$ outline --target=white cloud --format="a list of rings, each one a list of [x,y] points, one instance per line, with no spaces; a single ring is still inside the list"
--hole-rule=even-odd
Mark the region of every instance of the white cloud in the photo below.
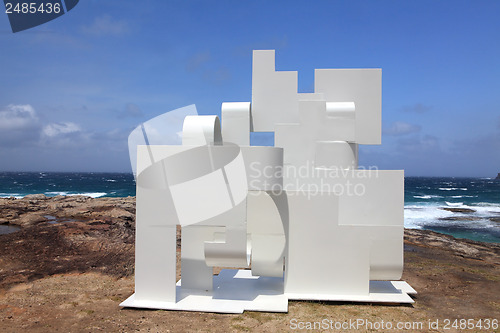
[[[64,135],[77,132],[81,132],[81,128],[76,124],[71,122],[63,122],[61,123],[53,123],[45,126],[42,131],[42,135],[46,136],[47,137],[54,137],[62,135]]]
[[[105,16],[96,17],[92,24],[86,26],[82,26],[81,31],[87,34],[96,35],[120,35],[125,33],[129,31],[128,25],[125,21],[121,20],[116,20],[108,15],[103,15]]]
[[[384,129],[383,134],[395,136],[399,136],[420,132],[421,128],[421,126],[420,125],[416,125],[404,122],[401,122],[397,121],[399,122],[394,122],[388,129]]]
[[[33,107],[30,104],[20,105],[11,104],[0,110],[0,147],[24,147],[31,144],[36,143],[39,138],[41,129],[41,124],[37,115]]]
[[[34,109],[30,104],[22,105],[18,105],[10,104],[4,109],[0,111],[0,130],[7,131],[29,129],[37,126],[38,122],[38,118]]]

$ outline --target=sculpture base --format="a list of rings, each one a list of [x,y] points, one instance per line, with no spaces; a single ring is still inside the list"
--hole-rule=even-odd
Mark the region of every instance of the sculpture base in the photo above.
[[[133,294],[119,306],[128,307],[173,310],[206,312],[225,313],[242,313],[245,311],[288,312],[288,299],[283,292],[283,279],[274,277],[264,277],[252,276],[250,270],[234,270],[224,269],[217,275],[213,277],[213,291],[203,293],[199,290],[185,290],[181,288],[181,280],[177,281],[176,294],[176,303],[168,302],[141,300],[136,300]]]
[[[370,281],[369,290],[369,295],[349,295],[327,294],[311,294],[299,293],[301,294],[289,293],[286,294],[287,298],[291,300],[317,300],[328,301],[351,302],[385,303],[414,303],[414,300],[408,295],[414,295],[418,293],[405,281]]]
[[[283,294],[283,278],[252,276],[250,270],[235,270],[223,269],[219,275],[213,277],[213,291],[204,293],[198,290],[182,290],[181,285],[181,280],[178,281],[176,289],[176,303],[170,302],[143,300],[135,300],[135,293],[119,305],[125,307],[205,312],[226,313],[242,313],[246,311],[281,312],[288,312],[288,300],[316,300],[339,301],[395,303],[414,303],[413,299],[408,294],[417,294],[405,281],[370,281],[370,294],[365,296],[309,294]]]

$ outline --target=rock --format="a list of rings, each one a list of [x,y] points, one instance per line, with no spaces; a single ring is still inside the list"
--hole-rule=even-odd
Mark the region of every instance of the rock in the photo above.
[[[500,180],[500,174],[499,172],[496,178],[494,179],[499,180]]]
[[[445,217],[439,218],[439,220],[446,221],[472,221],[477,220],[477,218],[469,216],[451,216],[449,217]]]
[[[404,234],[406,244],[419,244],[417,245],[433,248],[438,248],[447,251],[453,252],[454,254],[462,257],[483,260],[493,260],[497,265],[500,251],[500,244],[479,242],[466,239],[457,239],[452,236],[439,233],[427,230],[405,229]]]
[[[490,217],[489,219],[494,222],[499,223],[500,223],[500,217]]]
[[[468,208],[459,208],[445,207],[440,208],[440,209],[456,213],[472,213],[476,212],[476,210]]]
[[[31,195],[27,195],[22,199],[27,200],[45,200],[48,198],[43,194],[29,194]]]
[[[12,221],[9,223],[14,224],[16,224],[21,226],[34,225],[38,223],[47,221],[47,218],[39,214],[35,213],[27,213],[20,216],[22,217],[17,220]]]
[[[121,198],[100,198],[94,199],[84,196],[64,196],[48,197],[41,194],[39,195],[31,195],[21,199],[0,198],[0,223],[10,223],[21,226],[28,226],[48,221],[44,216],[53,216],[58,220],[76,220],[88,222],[94,220],[108,220],[129,229],[135,229],[135,197]]]

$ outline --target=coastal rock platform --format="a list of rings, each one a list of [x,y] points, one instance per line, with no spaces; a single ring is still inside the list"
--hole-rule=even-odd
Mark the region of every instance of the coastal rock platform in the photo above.
[[[412,305],[303,301],[289,302],[289,313],[269,313],[251,312],[235,315],[154,310],[121,309],[118,304],[134,293],[134,266],[135,198],[92,198],[80,196],[61,196],[48,198],[40,194],[18,199],[0,199],[0,225],[18,227],[18,231],[0,235],[0,331],[12,332],[83,331],[142,331],[147,332],[236,331],[288,331],[298,325],[319,322],[325,325],[357,321],[357,331],[374,331],[398,331],[395,326],[399,322],[414,326],[404,331],[429,331],[428,323],[439,321],[436,331],[451,332],[444,327],[447,320],[473,319],[477,324],[480,319],[497,319],[500,312],[500,245],[459,239],[430,231],[409,229],[405,230],[405,267],[403,279],[419,292]],[[378,325],[382,322],[394,324],[394,329],[373,329],[373,325]],[[180,279],[180,263],[178,259],[177,275]],[[181,234],[178,230],[178,251]]]

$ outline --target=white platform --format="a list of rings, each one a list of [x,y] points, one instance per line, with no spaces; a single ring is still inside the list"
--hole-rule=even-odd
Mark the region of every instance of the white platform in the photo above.
[[[283,293],[283,279],[272,277],[260,277],[252,276],[250,270],[222,270],[221,273],[213,278],[214,287],[212,292],[202,294],[197,290],[182,290],[181,285],[181,279],[177,284],[177,302],[158,302],[135,300],[135,294],[120,304],[120,306],[127,307],[173,310],[192,311],[223,313],[242,313],[246,311],[288,312],[288,299]]]
[[[245,311],[288,312],[288,299],[297,300],[314,300],[337,301],[368,302],[399,303],[415,303],[409,294],[416,294],[415,290],[404,281],[370,281],[370,294],[366,296],[340,295],[296,294],[283,294],[283,279],[274,277],[260,277],[252,276],[250,270],[230,270],[226,269],[213,278],[214,288],[212,292],[202,293],[198,291],[182,290],[181,285],[181,280],[178,281],[176,289],[176,302],[147,301],[135,300],[135,293],[119,305],[126,307],[205,312],[226,313],[241,313]]]
[[[414,303],[414,300],[409,295],[418,294],[409,284],[404,281],[370,281],[369,291],[369,295],[344,295],[334,294],[330,295],[326,294],[297,294],[287,293],[286,295],[289,300],[312,300],[335,301],[360,302],[387,303]]]

